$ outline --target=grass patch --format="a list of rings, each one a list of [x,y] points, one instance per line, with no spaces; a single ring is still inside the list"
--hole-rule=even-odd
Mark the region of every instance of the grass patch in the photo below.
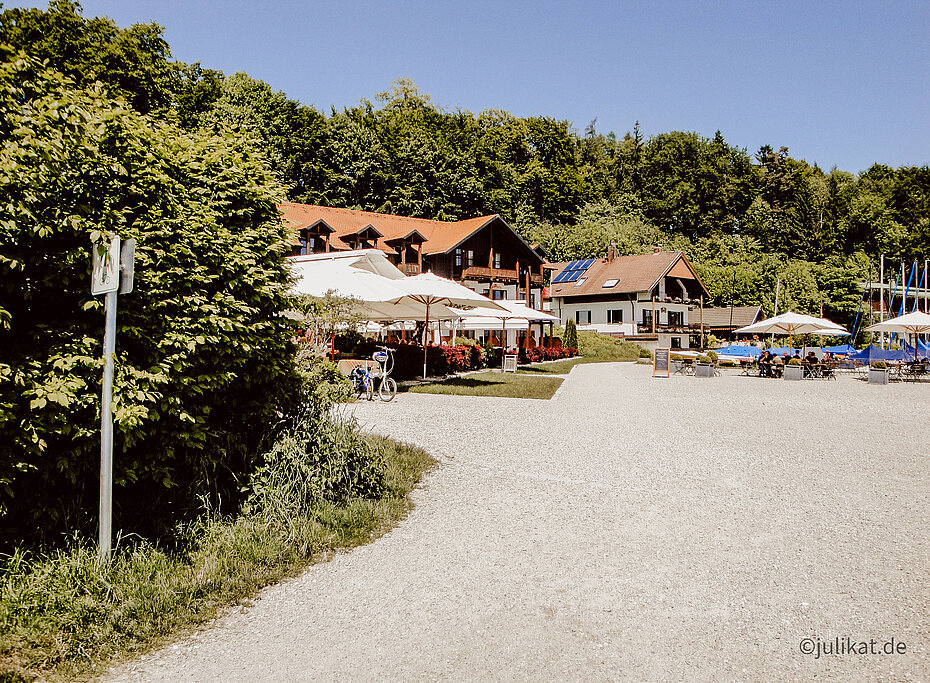
[[[487,371],[462,377],[455,377],[443,381],[410,387],[409,392],[419,393],[518,398],[541,399],[550,399],[561,384],[564,379],[553,377],[540,377],[523,374],[503,373],[496,371]]]
[[[518,373],[535,374],[560,374],[558,375],[568,374],[574,366],[583,363],[590,362],[581,356],[572,358],[538,364],[523,366],[518,367]]]
[[[586,362],[636,362],[640,356],[641,347],[632,342],[589,331],[578,332],[579,346],[578,351]]]
[[[332,551],[365,544],[393,527],[410,510],[409,494],[435,462],[425,451],[378,437],[365,436],[383,468],[383,494],[376,498],[353,496],[337,502],[316,500],[303,513],[288,517],[286,525],[273,515],[246,512],[232,519],[203,519],[179,532],[181,550],[165,550],[144,542],[117,550],[110,566],[98,567],[93,543],[76,541],[69,547],[40,556],[18,551],[0,561],[0,681],[86,678],[100,673],[116,658],[128,656],[156,647],[213,618],[223,608],[253,596],[260,588],[297,574],[311,564],[329,556]]]

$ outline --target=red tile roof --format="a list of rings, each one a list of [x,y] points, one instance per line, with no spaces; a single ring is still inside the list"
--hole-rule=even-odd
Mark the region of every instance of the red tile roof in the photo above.
[[[378,240],[378,247],[390,252],[383,242],[407,236],[414,230],[420,233],[426,240],[423,245],[423,255],[446,253],[483,227],[495,220],[500,220],[498,214],[451,222],[415,218],[338,208],[283,202],[279,206],[287,222],[297,230],[309,227],[321,219],[335,231],[330,239],[332,246],[338,249],[348,249],[349,245],[340,238],[352,235],[370,224],[384,236]]]
[[[585,272],[583,283],[574,282],[553,284],[550,293],[551,297],[604,295],[607,294],[645,292],[652,290],[661,278],[667,274],[697,281],[706,293],[706,288],[682,251],[667,252],[661,251],[647,254],[615,257],[610,263],[605,259],[597,259]],[[619,283],[609,288],[603,288],[604,282],[617,279]],[[673,271],[678,270],[679,264],[683,266],[681,275],[677,275]],[[562,265],[557,272],[563,271],[567,263]],[[558,276],[554,273],[553,280]]]

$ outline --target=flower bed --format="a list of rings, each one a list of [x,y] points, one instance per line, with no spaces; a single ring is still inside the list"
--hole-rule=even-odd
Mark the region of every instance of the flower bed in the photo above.
[[[440,376],[452,373],[481,369],[482,365],[482,350],[477,346],[451,346],[429,345],[427,349],[427,374],[431,376]],[[385,343],[366,341],[355,346],[354,353],[361,358],[371,358],[373,352],[380,346],[393,348],[395,364],[391,376],[398,380],[404,380],[422,377],[423,365],[423,346],[411,344]]]
[[[568,347],[558,348],[537,347],[529,349],[521,349],[519,354],[521,363],[532,363],[546,361],[559,360],[577,355],[576,349]]]

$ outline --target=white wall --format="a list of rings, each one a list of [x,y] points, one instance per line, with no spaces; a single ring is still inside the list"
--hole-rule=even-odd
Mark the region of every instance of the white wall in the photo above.
[[[590,325],[604,325],[608,324],[607,315],[608,310],[623,309],[623,324],[637,323],[640,327],[643,319],[642,310],[652,310],[652,302],[631,302],[627,301],[609,302],[593,302],[564,304],[561,296],[552,300],[551,313],[559,317],[564,325],[568,319],[576,320],[576,311],[591,311]],[[665,302],[656,302],[655,308],[656,324],[668,324],[668,311],[680,311],[683,315],[683,325],[689,325],[688,305]],[[649,333],[652,329],[641,329],[641,333]],[[662,308],[666,309],[665,313],[660,312]]]

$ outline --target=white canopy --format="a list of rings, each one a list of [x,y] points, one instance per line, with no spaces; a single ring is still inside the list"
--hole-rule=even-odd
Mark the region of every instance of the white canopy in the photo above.
[[[459,316],[442,303],[431,304],[431,309],[411,297],[411,290],[407,287],[408,278],[388,260],[383,253],[377,250],[361,250],[352,252],[321,254],[290,259],[291,270],[295,275],[294,292],[321,297],[330,291],[340,296],[357,299],[356,312],[365,320],[425,320],[428,314],[431,319],[447,319]]]
[[[848,334],[842,327],[828,319],[790,312],[786,312],[777,316],[735,330],[736,333],[763,334],[771,333],[787,335],[805,334],[842,335]]]
[[[930,314],[919,311],[915,311],[898,317],[889,319],[879,323],[874,324],[866,328],[868,331],[891,332],[917,334],[930,333]]]
[[[457,323],[458,328],[469,330],[500,330],[502,321],[506,321],[506,325],[511,329],[527,329],[531,322],[537,322],[556,323],[560,322],[560,318],[527,306],[525,300],[498,300],[494,301],[504,310],[495,311],[484,308],[476,308],[469,311],[452,308],[462,316]]]

